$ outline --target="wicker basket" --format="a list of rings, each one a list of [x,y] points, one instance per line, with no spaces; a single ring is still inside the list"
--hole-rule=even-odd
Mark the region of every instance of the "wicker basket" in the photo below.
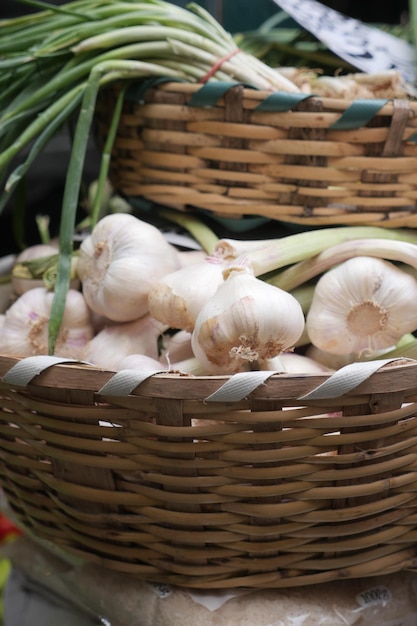
[[[259,216],[301,225],[374,224],[389,227],[415,227],[417,223],[417,102],[405,100],[338,100],[296,94],[268,93],[229,83],[208,83],[201,85],[170,82],[131,92],[125,103],[112,157],[111,180],[118,191],[129,197],[142,197],[157,204],[181,209],[199,208],[221,217]],[[115,99],[115,91],[103,91],[97,109],[99,143],[105,139]]]
[[[404,361],[382,364],[353,383],[355,388],[336,398],[334,374],[296,376],[254,372],[230,377],[196,377],[171,373],[142,374],[141,383],[131,371],[116,374],[85,365],[42,356],[20,360],[0,356],[1,398],[1,483],[13,512],[29,532],[85,559],[145,580],[202,588],[237,587],[262,588],[294,587],[345,578],[357,578],[394,572],[417,565],[417,363]]]

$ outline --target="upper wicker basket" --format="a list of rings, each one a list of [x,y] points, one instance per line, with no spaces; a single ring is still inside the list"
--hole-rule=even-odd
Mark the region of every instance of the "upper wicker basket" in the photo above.
[[[406,99],[339,100],[303,94],[269,93],[231,83],[208,83],[204,85],[170,82],[139,90],[139,96],[131,92],[125,103],[113,151],[110,178],[116,189],[128,197],[141,197],[158,204],[184,210],[192,208],[204,209],[220,217],[260,216],[302,225],[371,224],[389,227],[415,227],[417,223],[417,102]],[[113,89],[102,92],[97,109],[97,116],[100,142],[106,137],[115,97]]]
[[[22,360],[2,356],[0,360],[0,483],[18,520],[33,535],[82,558],[142,579],[200,588],[267,588],[294,587],[341,579],[368,577],[417,567],[417,362],[361,363],[359,374],[340,370],[336,375],[277,375],[270,372],[250,372],[242,375],[201,377],[161,373],[135,378],[130,370],[116,374],[78,363],[63,363],[52,357],[32,357]],[[351,385],[342,393],[335,376]]]

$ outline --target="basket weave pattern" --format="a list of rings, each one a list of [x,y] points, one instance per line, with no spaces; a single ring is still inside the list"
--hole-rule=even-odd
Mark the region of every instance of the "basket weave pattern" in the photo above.
[[[106,396],[100,390],[114,375],[83,364],[61,364],[48,368],[24,386],[0,382],[0,481],[17,519],[38,537],[52,542],[74,554],[142,579],[201,588],[233,587],[272,588],[299,586],[342,578],[356,578],[398,571],[417,564],[417,363],[402,363],[384,367],[342,398],[303,401],[298,399],[325,381],[328,375],[273,375],[241,401],[209,402],[205,399],[222,386],[228,377],[193,377],[176,374],[155,374],[125,397]],[[19,360],[0,357],[0,378]]]
[[[158,204],[185,210],[196,207],[223,217],[262,216],[288,222],[308,225],[357,224],[376,224],[391,227],[417,226],[417,147],[415,143],[417,103],[401,100],[379,102],[367,122],[358,128],[348,115],[354,106],[373,107],[372,101],[353,102],[309,96],[284,111],[271,111],[265,104],[272,94],[239,86],[232,87],[212,106],[189,106],[201,86],[192,84],[168,83],[148,89],[138,102],[126,101],[112,156],[111,180],[118,191],[130,197],[140,196]],[[104,92],[97,107],[98,137],[105,138],[114,101],[114,92]]]

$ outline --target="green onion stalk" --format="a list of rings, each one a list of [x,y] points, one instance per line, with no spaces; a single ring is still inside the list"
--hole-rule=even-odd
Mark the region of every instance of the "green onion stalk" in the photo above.
[[[57,7],[38,0],[19,0],[40,11],[10,19],[0,20],[2,39],[0,43],[0,212],[7,203],[34,162],[39,157],[54,134],[78,112],[61,210],[59,259],[49,336],[49,352],[54,352],[56,338],[61,324],[69,282],[76,211],[78,204],[88,137],[90,133],[99,92],[106,86],[157,77],[198,83],[208,75],[211,81],[231,81],[270,91],[298,92],[294,84],[252,55],[239,49],[234,39],[209,13],[195,3],[184,9],[163,0],[76,0]],[[121,108],[120,99],[117,104],[109,137],[104,150],[92,219],[97,221],[99,205]],[[219,59],[224,61],[216,71]]]

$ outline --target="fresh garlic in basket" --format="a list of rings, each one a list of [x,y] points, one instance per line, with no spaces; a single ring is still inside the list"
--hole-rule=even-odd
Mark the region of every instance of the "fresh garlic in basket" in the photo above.
[[[91,233],[81,244],[77,266],[78,275],[82,283],[82,290],[88,304],[94,312],[105,316],[114,321],[125,322],[136,320],[148,312],[148,292],[158,279],[181,266],[177,251],[156,227],[141,220],[130,214],[118,213],[107,215],[98,222]]]
[[[23,293],[6,311],[0,335],[0,353],[24,356],[48,354],[48,327],[54,294],[42,287],[37,287]],[[70,358],[79,358],[84,347],[93,336],[93,328],[89,310],[82,294],[76,290],[70,289],[67,294],[63,323],[57,339],[55,353],[59,356]]]
[[[224,271],[224,282],[219,285],[216,292],[199,313],[192,336],[192,347],[197,360],[211,372],[232,373],[241,370],[243,364],[248,364],[261,360],[272,358],[283,352],[291,350],[303,332],[305,324],[304,314],[298,301],[290,294],[255,277],[250,269],[244,265],[232,265]]]
[[[215,256],[209,256],[202,262],[188,266],[166,275],[156,282],[149,293],[148,300],[150,313],[157,319],[174,329],[184,330],[190,332],[194,329],[196,319],[201,309],[215,292],[217,288],[223,281],[223,274],[226,264],[222,259]]]
[[[342,355],[353,354],[360,355],[365,352],[371,355],[382,349],[395,346],[402,336],[417,329],[417,282],[415,278],[388,261],[382,259],[363,256],[357,256],[341,263],[323,274],[317,282],[310,309],[306,318],[306,324],[308,335],[312,344],[327,352]]]
[[[115,323],[106,326],[95,335],[85,346],[82,353],[82,359],[105,369],[118,369],[121,360],[132,354],[140,354],[158,360],[158,343],[160,335],[168,328],[148,314],[146,314],[140,318],[131,322]]]

